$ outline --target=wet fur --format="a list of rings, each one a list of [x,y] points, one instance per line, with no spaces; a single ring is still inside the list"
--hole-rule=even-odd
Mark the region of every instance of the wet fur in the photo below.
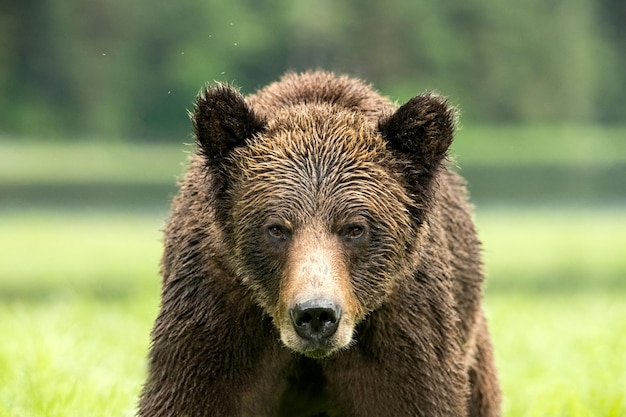
[[[172,205],[172,213],[166,229],[161,308],[153,329],[148,378],[141,395],[139,415],[145,417],[170,416],[499,416],[500,396],[488,333],[481,307],[482,272],[479,243],[472,222],[463,181],[446,167],[445,158],[454,133],[455,113],[444,99],[426,92],[397,109],[360,80],[320,72],[290,75],[245,99],[231,86],[212,86],[199,95],[192,117],[198,146]],[[307,358],[283,346],[280,307],[299,291],[298,254],[319,243],[329,258],[338,289],[355,324],[352,343],[321,360]],[[337,230],[357,216],[364,216],[370,228],[366,243],[352,247],[337,239]],[[262,226],[270,218],[284,222],[294,231],[288,250],[265,240]]]

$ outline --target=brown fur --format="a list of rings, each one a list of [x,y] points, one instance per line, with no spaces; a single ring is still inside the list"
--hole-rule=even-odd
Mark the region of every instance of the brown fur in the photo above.
[[[291,74],[245,99],[232,87],[217,85],[200,93],[192,116],[198,147],[174,201],[166,231],[161,309],[153,329],[148,378],[140,398],[140,417],[182,416],[338,416],[499,416],[500,395],[488,332],[481,306],[482,271],[479,244],[471,219],[463,181],[445,166],[445,157],[454,132],[454,111],[440,96],[422,93],[398,109],[360,81],[323,72]],[[301,338],[294,328],[290,314],[294,305],[313,298],[331,299],[342,309],[336,332],[320,343]]]

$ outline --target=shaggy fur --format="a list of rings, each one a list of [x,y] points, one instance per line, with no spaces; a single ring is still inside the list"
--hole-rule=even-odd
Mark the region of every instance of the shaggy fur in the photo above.
[[[294,73],[246,98],[228,85],[211,86],[199,95],[192,117],[198,149],[180,186],[165,233],[161,308],[153,329],[148,378],[140,397],[140,417],[189,416],[285,416],[296,417],[473,416],[494,417],[500,415],[500,396],[487,326],[481,307],[482,272],[480,251],[462,179],[445,166],[446,153],[454,135],[455,113],[442,97],[427,93],[415,97],[398,109],[361,81],[324,72]],[[337,330],[323,339],[308,340],[295,330],[294,306],[319,298],[337,305]]]

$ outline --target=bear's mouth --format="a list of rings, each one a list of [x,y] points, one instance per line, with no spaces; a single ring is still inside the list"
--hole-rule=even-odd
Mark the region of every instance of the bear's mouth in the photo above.
[[[339,341],[334,337],[319,339],[306,339],[298,335],[291,325],[284,328],[280,329],[281,340],[285,346],[294,352],[310,358],[317,359],[324,358],[330,356],[345,345]]]
[[[291,349],[307,357],[314,359],[321,359],[326,358],[348,348],[357,342],[351,337],[342,338],[336,337],[324,340],[318,343],[300,340],[300,345],[296,347],[292,346],[289,346]],[[347,334],[351,335],[353,333],[349,332]]]
[[[301,352],[301,354],[307,357],[314,359],[321,359],[327,357],[331,355],[335,352],[335,349],[329,348],[311,348],[313,349],[308,349]]]

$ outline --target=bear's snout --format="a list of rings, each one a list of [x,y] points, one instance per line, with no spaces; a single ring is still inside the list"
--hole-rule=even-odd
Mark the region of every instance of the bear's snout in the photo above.
[[[341,307],[331,300],[324,298],[319,298],[296,304],[290,311],[292,323],[297,334],[310,342],[322,345],[323,341],[334,334],[338,327],[341,316]]]
[[[334,236],[325,234],[318,231],[302,229],[291,244],[280,288],[278,308],[271,313],[279,330],[281,339],[286,346],[294,351],[313,358],[326,357],[341,349],[348,347],[351,343],[355,324],[361,317],[361,308],[352,291],[351,278],[346,263],[343,248]]]

